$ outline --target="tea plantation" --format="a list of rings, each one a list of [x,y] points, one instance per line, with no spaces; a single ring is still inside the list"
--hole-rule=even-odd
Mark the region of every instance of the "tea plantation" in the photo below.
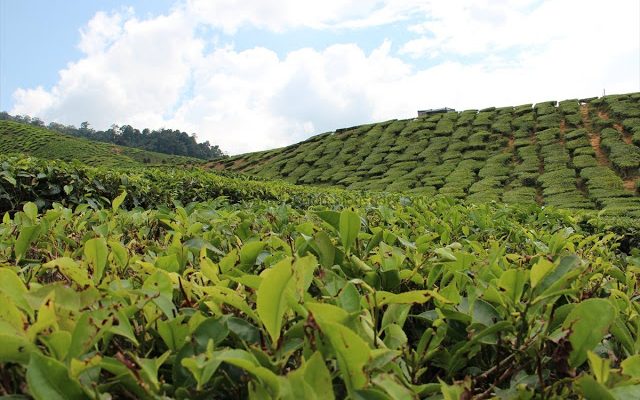
[[[456,113],[365,126],[320,136],[288,148],[236,157],[216,166],[263,176],[221,174],[194,164],[177,168],[151,167],[123,151],[95,150],[94,144],[28,147],[47,130],[13,133],[23,125],[0,125],[0,397],[10,399],[459,399],[640,399],[640,211],[638,189],[638,134],[640,130],[640,95],[631,94],[591,100]],[[297,185],[265,176],[314,185]]]
[[[316,136],[304,142],[280,149],[237,156],[215,164],[216,168],[229,169],[271,178],[280,178],[296,184],[330,185],[354,189],[408,192],[467,199],[474,203],[492,201],[515,203],[550,205],[570,209],[605,210],[604,214],[640,217],[640,92],[592,99],[555,101],[511,107],[443,113],[409,120],[397,120],[345,129]]]
[[[175,156],[138,149],[92,141],[65,135],[40,127],[7,120],[0,120],[0,154],[20,153],[48,159],[58,159],[68,161],[80,161],[89,165],[111,167],[132,167],[146,165],[170,165],[197,164],[203,161],[187,157]]]

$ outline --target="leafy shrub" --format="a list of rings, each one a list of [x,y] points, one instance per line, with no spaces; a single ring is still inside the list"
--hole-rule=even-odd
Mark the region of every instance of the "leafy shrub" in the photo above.
[[[556,128],[549,128],[537,132],[536,135],[538,142],[544,145],[545,144],[556,142],[560,136],[560,129]]]
[[[487,127],[491,126],[493,118],[495,114],[492,109],[491,111],[480,111],[476,116],[473,122],[473,126],[478,127]]]
[[[524,105],[514,106],[513,109],[513,114],[517,116],[519,116],[525,114],[532,113],[533,109],[533,104],[522,104]]]
[[[537,116],[541,116],[556,113],[556,108],[557,102],[555,101],[547,101],[543,102],[540,102],[535,104],[534,109]]]
[[[454,126],[454,122],[449,119],[444,118],[439,121],[438,122],[434,131],[434,133],[438,136],[448,136],[452,134]]]
[[[572,99],[570,100],[566,100],[559,102],[558,107],[558,111],[563,114],[565,115],[570,114],[579,114],[580,110],[578,99]]]
[[[459,114],[459,116],[456,122],[456,126],[458,127],[467,125],[471,124],[476,117],[477,113],[477,110],[465,110]]]
[[[561,114],[553,112],[555,113],[551,113],[543,115],[539,115],[536,119],[536,126],[538,130],[558,127],[562,119]]]
[[[516,130],[520,130],[524,131],[531,132],[535,126],[534,115],[531,111],[520,115],[512,121],[512,125]]]
[[[640,167],[640,148],[631,144],[627,144],[619,140],[610,138],[607,138],[601,141],[601,147],[609,153],[609,157],[614,166],[624,174],[637,174]]]
[[[505,191],[502,196],[502,200],[506,203],[527,204],[535,204],[536,192],[535,188],[527,187],[516,187]]]
[[[586,137],[583,137],[569,141],[565,142],[565,147],[570,150],[575,150],[579,148],[586,147],[590,147],[590,143],[588,139]]]
[[[576,169],[582,169],[588,167],[593,167],[597,166],[597,162],[594,156],[590,155],[578,155],[573,157],[572,163]]]

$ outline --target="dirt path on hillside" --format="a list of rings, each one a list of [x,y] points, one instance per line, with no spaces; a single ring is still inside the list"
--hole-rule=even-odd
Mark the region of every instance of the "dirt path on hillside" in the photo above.
[[[589,108],[588,104],[580,105],[580,112],[582,117],[583,125],[586,130],[588,135],[589,141],[595,153],[596,159],[599,165],[609,167],[610,163],[607,156],[602,149],[600,145],[601,140],[600,135],[594,132],[591,121],[589,117]],[[601,111],[597,114],[600,115]]]
[[[559,128],[561,133],[564,134],[566,131],[566,120],[564,119],[563,118],[560,122]]]
[[[566,122],[564,118],[560,121],[559,130],[560,128],[560,135],[559,142],[563,147],[565,144],[565,138],[564,136],[566,132]]]
[[[637,188],[637,182],[640,181],[640,177],[634,177],[636,178],[631,178],[623,180],[623,186],[625,190],[633,192],[636,192]]]
[[[619,123],[614,123],[613,126],[621,135],[621,138],[626,144],[631,145],[633,144],[633,138],[630,132],[625,132],[623,125]]]

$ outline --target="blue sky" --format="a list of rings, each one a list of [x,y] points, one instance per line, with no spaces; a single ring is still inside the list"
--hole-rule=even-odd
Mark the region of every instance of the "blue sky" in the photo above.
[[[116,0],[84,1],[54,0],[0,0],[0,82],[2,87],[0,103],[0,110],[8,110],[12,104],[11,97],[16,88],[41,86],[49,87],[56,83],[59,70],[65,67],[68,62],[80,58],[83,54],[77,47],[80,29],[100,10],[117,10],[134,6],[138,15],[156,15],[168,11],[174,2],[170,0],[140,0],[135,2]]]
[[[387,119],[412,117],[417,109],[446,106],[462,109],[519,104],[622,92],[640,91],[640,2],[624,0],[600,1],[558,0],[461,0],[446,2],[431,0],[325,0],[319,3],[288,0],[104,0],[98,1],[44,0],[4,0],[0,2],[0,109],[16,114],[28,114],[45,120],[77,125],[86,120],[99,129],[115,123],[153,128],[170,127],[196,133],[201,140],[208,140],[232,154],[287,145],[317,133],[351,125]]]

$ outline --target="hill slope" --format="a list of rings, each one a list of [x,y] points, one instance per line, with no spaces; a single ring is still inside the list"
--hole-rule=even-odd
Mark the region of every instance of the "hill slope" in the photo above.
[[[15,153],[22,153],[48,159],[59,159],[67,161],[77,160],[93,166],[120,167],[129,167],[147,165],[173,165],[198,164],[203,161],[193,158],[170,155],[88,140],[61,134],[44,128],[12,121],[2,120],[0,124],[0,152],[4,154]]]
[[[214,168],[236,171],[271,178],[281,178],[293,183],[338,186],[354,189],[406,191],[468,199],[472,202],[499,201],[510,203],[535,203],[573,209],[607,209],[607,214],[640,216],[640,93],[612,95],[596,99],[554,101],[510,107],[444,113],[406,120],[396,120],[344,129],[315,136],[306,141],[280,149],[237,156],[212,164]]]

